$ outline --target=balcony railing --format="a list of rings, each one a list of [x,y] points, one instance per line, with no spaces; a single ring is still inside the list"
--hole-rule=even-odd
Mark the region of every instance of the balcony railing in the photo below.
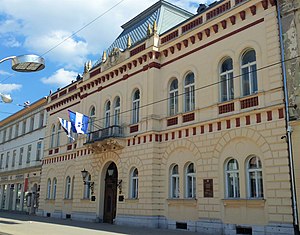
[[[92,143],[97,141],[101,141],[108,138],[118,138],[123,137],[123,129],[121,126],[115,125],[113,125],[106,128],[100,129],[96,131],[91,132],[88,134],[86,143]]]

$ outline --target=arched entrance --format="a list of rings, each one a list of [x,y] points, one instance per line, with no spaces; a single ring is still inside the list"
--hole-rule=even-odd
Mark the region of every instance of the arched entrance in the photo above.
[[[108,167],[106,172],[105,181],[104,205],[103,222],[106,223],[113,223],[113,219],[115,218],[116,214],[117,193],[118,172],[116,165],[112,162]]]

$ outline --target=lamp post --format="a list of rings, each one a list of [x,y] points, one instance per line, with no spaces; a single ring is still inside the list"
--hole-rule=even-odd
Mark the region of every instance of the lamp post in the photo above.
[[[5,61],[10,60],[12,61],[12,68],[14,71],[23,72],[32,72],[39,71],[45,68],[45,59],[37,55],[29,54],[30,55],[12,56],[6,57],[0,60],[0,64]],[[9,94],[4,94],[0,93],[0,96],[3,103],[11,103],[13,100]]]
[[[84,184],[85,185],[87,185],[91,190],[91,195],[95,194],[94,193],[94,182],[90,181],[89,176],[89,172],[84,168],[81,172]]]

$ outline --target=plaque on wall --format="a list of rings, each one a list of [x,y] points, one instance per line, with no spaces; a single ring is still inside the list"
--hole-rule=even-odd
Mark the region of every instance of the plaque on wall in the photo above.
[[[204,197],[207,198],[213,197],[213,179],[203,179],[203,185]]]

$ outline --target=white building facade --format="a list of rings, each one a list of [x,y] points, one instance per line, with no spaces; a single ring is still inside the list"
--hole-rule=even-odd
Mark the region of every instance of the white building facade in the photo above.
[[[0,206],[0,210],[19,211],[23,211],[31,213],[35,213],[38,206],[38,201],[41,170],[41,165],[43,157],[43,145],[45,134],[46,118],[46,114],[44,106],[47,100],[46,96],[30,105],[29,107],[25,107],[21,110],[5,119],[0,122]]]

